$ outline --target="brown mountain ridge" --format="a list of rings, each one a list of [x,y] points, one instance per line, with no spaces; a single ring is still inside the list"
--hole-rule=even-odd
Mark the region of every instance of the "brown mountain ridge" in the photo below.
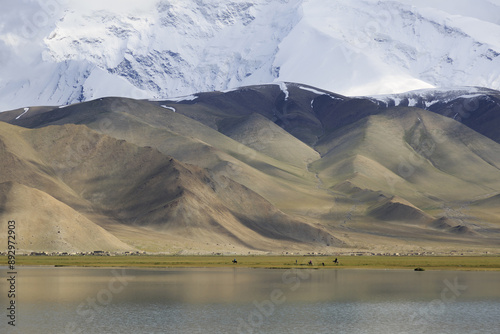
[[[300,251],[333,252],[353,248],[377,251],[434,250],[464,249],[478,251],[495,249],[500,239],[500,213],[494,204],[500,193],[500,145],[488,126],[481,124],[479,116],[469,126],[440,112],[413,107],[384,105],[369,98],[350,98],[303,85],[286,83],[287,93],[280,84],[245,87],[227,92],[200,93],[188,98],[168,101],[149,101],[120,98],[105,98],[64,107],[35,107],[28,110],[16,110],[0,113],[0,125],[1,183],[12,182],[50,197],[115,237],[130,249],[173,252],[293,252]],[[478,115],[487,115],[490,122],[500,118],[492,104],[500,93],[488,90],[489,95],[475,97]],[[11,203],[11,192],[5,192],[2,202]],[[113,248],[103,242],[103,249]],[[34,224],[41,219],[33,215]]]
[[[122,224],[137,228],[145,228],[154,233],[159,232],[189,239],[236,246],[258,251],[272,248],[276,240],[294,249],[294,243],[325,245],[342,243],[321,229],[289,217],[253,191],[229,179],[220,181],[213,179],[207,171],[191,165],[186,165],[150,147],[141,147],[97,133],[83,125],[59,125],[29,130],[2,123],[1,134],[9,134],[9,140],[2,140],[2,184],[6,187],[2,197],[2,217],[4,222],[14,216],[19,221],[25,220],[29,222],[31,237],[17,246],[29,250],[43,249],[65,251],[77,251],[97,249],[116,250],[134,248],[116,240],[113,245],[99,241],[96,235],[86,248],[82,240],[91,236],[82,234],[75,226],[91,225],[109,238],[109,233],[98,226]],[[39,231],[50,220],[48,216],[77,224],[66,228],[68,234],[75,234],[66,240],[80,239],[75,243],[54,244],[54,240]],[[39,196],[44,210],[35,209],[29,202],[20,201],[13,203],[18,197],[13,196],[12,184],[30,194],[27,198]],[[71,219],[78,214],[79,220]]]

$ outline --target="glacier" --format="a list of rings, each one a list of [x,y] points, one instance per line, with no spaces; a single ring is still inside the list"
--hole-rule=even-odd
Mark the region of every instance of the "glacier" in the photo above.
[[[121,1],[27,0],[4,7],[0,17],[0,111],[38,105],[65,105],[108,96],[119,96],[149,99],[163,99],[205,91],[226,90],[241,86],[266,83],[297,82],[348,96],[394,94],[419,89],[460,86],[479,86],[500,90],[500,0],[429,0],[413,1],[339,0],[335,1],[313,0],[173,0]]]

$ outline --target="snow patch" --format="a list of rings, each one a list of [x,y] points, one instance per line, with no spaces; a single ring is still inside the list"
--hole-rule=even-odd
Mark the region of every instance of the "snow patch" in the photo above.
[[[418,104],[419,100],[414,98],[409,98],[409,101],[408,106],[410,107],[414,107]]]
[[[425,104],[426,109],[430,108],[433,105],[439,102],[438,100],[433,100],[435,101],[426,101]]]
[[[283,82],[279,82],[279,86],[281,90],[285,95],[285,101],[287,101],[289,97],[289,92],[285,83]]]
[[[164,105],[161,105],[162,108],[168,109],[174,111],[172,112],[176,112],[176,109],[173,107],[168,106]]]
[[[309,87],[299,86],[300,89],[312,92],[319,95],[323,95],[326,93]]]
[[[242,88],[240,87],[236,87],[228,89],[227,89],[220,91],[223,93],[228,93],[240,90]]]
[[[447,88],[439,88],[415,90],[400,94],[376,95],[367,97],[372,100],[384,103],[388,105],[391,103],[399,107],[404,100],[408,100],[408,106],[413,107],[417,106],[419,103],[423,103],[426,109],[439,102],[442,103],[448,103],[453,100],[460,99],[472,99],[482,97],[490,93],[489,91],[481,88],[473,87],[451,87]]]
[[[28,112],[30,108],[24,108],[24,112],[18,116],[17,115],[16,120],[18,120],[22,116]]]
[[[187,95],[189,96],[185,96],[169,98],[166,100],[173,102],[191,101],[193,101],[197,99],[198,97],[195,95]]]
[[[342,100],[342,101],[345,99],[338,97],[334,96],[330,94],[327,94],[328,97],[334,100]]]

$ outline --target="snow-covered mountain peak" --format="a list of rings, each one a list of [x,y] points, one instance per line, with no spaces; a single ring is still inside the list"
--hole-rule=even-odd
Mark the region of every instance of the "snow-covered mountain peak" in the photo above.
[[[45,42],[47,48],[44,55],[44,59],[56,62],[85,60],[110,73],[124,78],[134,86],[150,94],[155,98],[185,94],[204,90],[223,89],[243,82],[244,78],[252,75],[270,60],[278,44],[287,33],[293,21],[298,20],[295,7],[286,2],[255,1],[251,2],[212,2],[191,0],[191,1],[168,1],[148,2],[149,8],[136,13],[120,12],[112,16],[108,11],[98,11],[82,16],[80,11],[68,11]],[[271,35],[271,40],[262,40]],[[265,81],[272,81],[272,75]],[[287,14],[283,19],[279,14]],[[89,25],[92,29],[83,29]]]
[[[21,4],[5,7],[0,28],[0,110],[30,105],[49,104],[64,104],[111,95],[158,99],[204,91],[229,89],[234,87],[278,81],[299,82],[346,95],[366,95],[395,93],[417,89],[461,85],[481,86],[500,89],[500,1],[422,0],[417,2],[408,0],[379,1],[371,0],[282,0],[278,1],[260,0],[205,0],[91,1],[53,0],[52,7],[33,0],[27,0]]]
[[[448,87],[429,89],[421,89],[398,94],[376,95],[369,97],[370,99],[387,106],[401,106],[418,107],[427,109],[437,103],[442,104],[446,104],[453,101],[462,100],[462,109],[477,108],[478,106],[478,99],[489,99],[489,95],[498,95],[498,91],[493,90],[481,87],[471,87],[464,86],[460,87]]]

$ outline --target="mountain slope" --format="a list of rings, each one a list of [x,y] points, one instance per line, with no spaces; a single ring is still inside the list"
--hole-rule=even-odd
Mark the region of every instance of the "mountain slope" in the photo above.
[[[17,112],[8,112],[0,114],[0,119],[10,118],[13,124],[30,127],[39,127],[55,124],[87,124],[96,131],[142,146],[154,147],[163,153],[185,162],[210,169],[217,181],[228,177],[259,193],[274,204],[283,207],[301,208],[303,204],[303,197],[313,194],[319,205],[326,205],[329,197],[313,189],[316,182],[314,175],[304,170],[305,164],[319,156],[316,152],[288,134],[269,121],[261,120],[267,127],[259,129],[258,139],[264,134],[272,136],[271,140],[264,142],[258,149],[268,147],[285,160],[282,161],[264,154],[230,138],[212,128],[186,116],[185,108],[202,108],[203,112],[195,115],[208,115],[212,112],[220,112],[218,103],[212,106],[199,102],[195,104],[169,103],[177,112],[147,102],[127,99],[110,98],[62,108],[56,108],[47,112],[33,113],[29,111],[19,119]],[[298,145],[305,152],[301,156],[296,154],[295,149]],[[284,141],[289,150],[282,150]],[[237,114],[240,109],[232,108]],[[257,137],[253,133],[249,138]]]
[[[391,191],[391,187],[400,187],[402,182],[420,194],[416,196],[421,199],[424,192],[430,197],[452,200],[461,200],[500,189],[499,177],[500,155],[498,144],[477,134],[459,123],[427,111],[419,109],[396,108],[375,116],[371,116],[351,125],[345,130],[346,136],[340,130],[337,137],[325,137],[317,147],[323,158],[314,163],[322,178],[333,178],[338,175],[349,175],[357,180],[363,174],[369,180],[385,181],[385,187],[378,190]],[[345,159],[350,159],[354,152],[367,159],[363,162],[359,161],[349,170],[343,172],[335,167],[340,168],[339,162]],[[379,168],[369,161],[378,161]],[[406,196],[410,196],[406,191]]]
[[[380,220],[393,221],[403,221],[415,223],[425,223],[431,221],[432,217],[426,214],[421,210],[414,206],[410,203],[398,197],[394,196],[394,197],[382,201],[378,203],[369,209],[369,215],[370,215]]]
[[[128,244],[141,249],[174,252],[180,251],[197,252],[231,251],[241,253],[267,251],[331,251],[340,247],[366,248],[380,251],[410,249],[489,249],[500,241],[500,215],[495,205],[500,189],[500,144],[480,133],[483,123],[478,120],[475,131],[461,120],[429,109],[438,103],[453,105],[463,100],[463,93],[427,91],[409,92],[408,104],[397,96],[350,98],[301,84],[282,83],[244,87],[226,92],[198,93],[192,96],[160,101],[106,98],[63,107],[33,107],[1,113],[0,119],[18,126],[1,123],[0,137],[3,148],[2,182],[14,181],[47,193]],[[478,89],[477,99],[497,96],[495,91]],[[495,122],[500,115],[490,111],[491,122]]]
[[[27,130],[2,123],[3,133],[11,133],[12,143],[6,143],[2,158],[12,155],[26,165],[32,165],[39,175],[72,191],[73,197],[59,199],[66,203],[68,214],[62,214],[59,209],[54,212],[57,217],[56,222],[70,218],[74,209],[85,217],[75,221],[80,225],[89,224],[88,219],[105,228],[114,228],[121,223],[125,229],[140,231],[148,230],[161,236],[174,235],[176,240],[182,238],[207,242],[212,245],[219,243],[253,251],[274,249],[276,240],[281,240],[280,247],[322,247],[328,245],[343,245],[340,241],[321,229],[292,218],[278,210],[262,197],[229,179],[222,185],[212,178],[208,172],[193,166],[185,165],[149,147],[141,147],[97,133],[82,125],[55,125],[32,130]],[[17,182],[30,182],[31,177],[23,177],[27,172],[8,162],[3,168],[3,178],[16,178]],[[40,222],[33,222],[34,229],[49,219],[49,208],[59,206],[44,199],[47,208],[38,213]],[[33,193],[39,197],[50,197],[51,193],[62,192],[57,188],[38,183],[39,191]],[[22,206],[10,213],[28,219],[34,208]],[[25,146],[23,150],[13,153],[10,144],[21,143]],[[14,198],[8,193],[4,196],[9,200],[19,201],[19,197]],[[33,233],[34,238],[44,238],[44,233]],[[29,163],[23,159],[28,156],[35,161]],[[96,239],[97,244],[104,248],[105,244]],[[39,246],[45,244],[39,240],[34,243]],[[55,248],[61,249],[65,245],[57,244]],[[126,240],[141,244],[141,240]]]
[[[16,249],[22,251],[75,252],[101,250],[110,251],[129,251],[135,249],[121,241],[113,235],[78,212],[44,192],[15,182],[5,182],[0,184],[0,217],[2,221],[0,226],[7,231],[7,221],[15,219],[16,223]],[[1,249],[7,249],[6,236],[0,245]]]
[[[393,106],[405,106],[416,107],[426,109],[461,122],[463,124],[497,142],[500,142],[500,136],[497,130],[500,125],[500,121],[497,115],[500,110],[500,95],[498,91],[477,87],[454,87],[447,89],[438,89],[420,90],[408,92],[402,94],[378,96],[373,96],[373,99],[378,103],[388,107]]]

